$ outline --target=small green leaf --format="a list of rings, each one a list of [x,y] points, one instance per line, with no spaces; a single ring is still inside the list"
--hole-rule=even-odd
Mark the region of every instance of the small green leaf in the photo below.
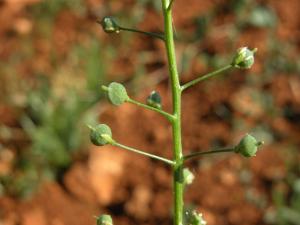
[[[111,144],[114,142],[112,138],[112,133],[110,127],[105,124],[99,124],[94,127],[89,127],[91,130],[90,135],[90,139],[93,144],[98,146],[102,146],[107,144]]]
[[[161,97],[159,93],[155,91],[152,91],[148,97],[147,100],[147,105],[151,106],[155,108],[161,109]]]
[[[116,82],[112,82],[108,87],[108,95],[109,99],[113,105],[119,106],[120,105],[127,101],[129,98],[127,94],[127,92],[125,88],[122,84]]]
[[[103,214],[105,215],[102,215],[98,217],[97,218],[97,225],[113,225],[113,222],[111,216],[109,215]]]

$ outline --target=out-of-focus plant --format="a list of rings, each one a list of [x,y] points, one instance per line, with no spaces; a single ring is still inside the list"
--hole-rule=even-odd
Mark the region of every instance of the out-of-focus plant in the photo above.
[[[273,200],[275,204],[275,210],[269,213],[266,217],[266,221],[270,223],[270,224],[283,225],[298,225],[300,220],[300,180],[298,177],[291,185],[291,192],[289,198],[286,198],[285,194],[284,194],[279,191],[274,190],[273,193]]]
[[[74,12],[81,13],[85,11],[85,8],[82,0],[75,0],[71,1],[65,0],[50,0],[52,1],[46,0],[42,0],[40,3],[32,6],[31,9],[34,16],[39,18],[40,19],[47,19],[52,22],[53,19],[57,16],[60,11],[68,9],[72,10]]]
[[[41,181],[47,179],[59,179],[67,168],[71,165],[74,156],[81,153],[80,151],[86,142],[86,128],[83,124],[96,122],[96,113],[92,109],[96,103],[100,100],[103,95],[99,91],[98,81],[105,82],[106,64],[106,59],[111,57],[103,54],[103,48],[99,42],[91,39],[84,44],[75,46],[70,55],[68,62],[70,65],[64,63],[64,68],[58,67],[54,72],[52,77],[41,75],[35,82],[35,87],[28,87],[25,82],[18,91],[23,103],[17,106],[24,112],[20,113],[20,127],[18,129],[26,139],[26,144],[18,151],[13,163],[13,168],[11,172],[0,177],[0,185],[3,190],[3,194],[7,194],[22,197],[27,197],[36,189]],[[14,128],[7,126],[1,126],[0,138],[4,135],[7,139],[15,138]],[[107,50],[104,54],[110,54]]]
[[[228,5],[234,12],[237,16],[237,21],[239,25],[244,26],[251,26],[259,28],[266,28],[273,27],[275,26],[277,22],[277,18],[273,10],[265,5],[259,4],[258,2],[251,0],[231,0],[229,4]]]
[[[299,176],[300,172],[298,152],[296,148],[293,147],[288,149],[290,151],[285,156],[286,161],[287,175],[285,178],[275,181],[273,185],[272,192],[272,196],[274,205],[267,212],[265,216],[265,220],[268,224],[285,225],[298,225],[300,220],[300,180]]]
[[[201,214],[195,211],[188,212],[184,208],[183,195],[185,186],[192,183],[194,177],[192,173],[183,167],[186,161],[197,158],[201,156],[217,153],[234,152],[246,157],[251,157],[256,155],[258,148],[262,143],[256,140],[253,136],[246,134],[236,146],[206,151],[195,152],[185,155],[183,154],[181,134],[181,99],[182,95],[187,89],[191,88],[201,82],[221,74],[233,68],[242,69],[250,69],[254,63],[254,56],[256,49],[252,50],[246,47],[239,48],[230,62],[226,65],[212,72],[197,78],[184,84],[181,84],[177,67],[174,39],[173,23],[172,18],[172,7],[176,0],[161,0],[164,23],[164,33],[153,33],[125,27],[118,24],[113,17],[105,17],[99,22],[106,33],[114,33],[118,34],[127,31],[150,36],[162,41],[165,45],[169,68],[169,72],[172,92],[173,111],[170,113],[162,109],[161,104],[161,98],[158,93],[152,92],[149,96],[146,104],[137,101],[133,99],[128,95],[125,87],[119,83],[113,82],[107,86],[102,86],[112,104],[116,106],[119,106],[125,103],[129,103],[155,112],[166,118],[170,123],[172,127],[173,141],[173,159],[169,159],[127,146],[120,143],[114,139],[110,127],[105,124],[99,124],[95,126],[89,126],[91,130],[90,137],[92,143],[98,146],[110,145],[122,148],[160,161],[169,166],[173,172],[173,198],[174,202],[173,213],[173,223],[176,225],[204,225],[206,223]],[[101,215],[97,221],[98,224],[112,224],[111,218],[105,221],[100,219],[105,217]]]

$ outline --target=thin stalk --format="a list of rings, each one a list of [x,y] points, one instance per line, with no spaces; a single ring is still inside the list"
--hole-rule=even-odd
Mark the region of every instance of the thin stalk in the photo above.
[[[185,90],[190,87],[200,82],[208,79],[214,76],[219,75],[224,72],[234,67],[232,65],[228,65],[226,66],[225,66],[217,70],[202,76],[191,81],[181,86],[182,91]]]
[[[143,31],[131,28],[121,27],[119,27],[120,30],[127,31],[131,32],[138,33],[146,35],[160,39],[164,41],[165,41],[164,35],[156,33]]]
[[[164,18],[165,39],[165,43],[167,54],[169,67],[169,71],[171,80],[172,93],[173,109],[173,114],[175,118],[172,122],[173,144],[174,160],[175,164],[173,167],[173,195],[174,207],[173,211],[174,215],[174,225],[183,225],[183,193],[184,189],[183,174],[183,158],[182,154],[181,131],[181,88],[177,69],[176,60],[172,21],[172,11],[169,7],[170,0],[162,0],[162,7]]]
[[[174,2],[174,0],[170,0],[170,2],[167,8],[169,10],[170,10]]]
[[[174,118],[174,116],[160,109],[152,107],[148,105],[141,103],[130,98],[130,99],[127,100],[127,102],[138,106],[141,107],[146,108],[146,109],[154,111],[162,115],[168,119],[170,121],[172,121]]]
[[[166,163],[170,165],[174,165],[175,163],[173,161],[159,156],[145,152],[131,147],[126,146],[116,142],[112,143],[113,146],[116,146],[127,150],[132,152],[136,153],[152,158]]]
[[[188,155],[185,155],[183,158],[184,161],[190,160],[196,158],[200,156],[211,154],[219,153],[234,152],[235,150],[235,148],[229,147],[228,148],[224,148],[208,151],[198,152],[192,153]]]

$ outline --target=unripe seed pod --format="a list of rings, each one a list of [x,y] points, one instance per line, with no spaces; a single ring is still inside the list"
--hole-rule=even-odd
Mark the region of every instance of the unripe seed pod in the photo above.
[[[113,223],[112,219],[110,215],[102,215],[98,217],[97,218],[97,225],[113,225]]]
[[[109,99],[113,105],[119,106],[120,105],[127,101],[129,98],[127,94],[127,92],[125,88],[122,84],[116,82],[112,82],[108,87],[107,92],[108,90],[108,95]]]
[[[247,47],[241,47],[243,48],[239,48],[236,53],[232,62],[232,66],[242,69],[250,69],[254,63],[254,54],[257,50],[258,49],[251,50]]]
[[[258,142],[254,137],[248,134],[241,139],[239,143],[235,148],[235,152],[240,154],[244,156],[245,157],[250,157],[255,156],[258,149],[258,146],[262,145],[262,142]]]
[[[90,135],[90,139],[93,144],[99,146],[103,146],[107,144],[111,144],[113,143],[112,134],[110,127],[105,124],[99,124],[94,127],[90,127],[91,130]]]
[[[147,105],[151,106],[155,108],[161,109],[161,97],[159,93],[155,91],[152,91],[148,97],[147,100]]]
[[[103,29],[106,33],[119,33],[120,31],[120,26],[115,22],[114,18],[110,17],[104,17],[100,23]]]

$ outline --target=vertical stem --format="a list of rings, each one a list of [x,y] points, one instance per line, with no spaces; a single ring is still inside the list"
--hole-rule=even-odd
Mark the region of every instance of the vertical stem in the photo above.
[[[169,66],[169,70],[171,81],[172,90],[173,112],[174,118],[172,121],[173,142],[173,146],[174,158],[175,164],[173,168],[173,182],[174,214],[174,225],[183,225],[183,161],[182,149],[181,136],[181,88],[177,69],[175,49],[173,32],[172,15],[171,8],[173,7],[168,8],[169,0],[162,0],[162,5],[164,17],[165,37],[165,42],[167,53]]]

